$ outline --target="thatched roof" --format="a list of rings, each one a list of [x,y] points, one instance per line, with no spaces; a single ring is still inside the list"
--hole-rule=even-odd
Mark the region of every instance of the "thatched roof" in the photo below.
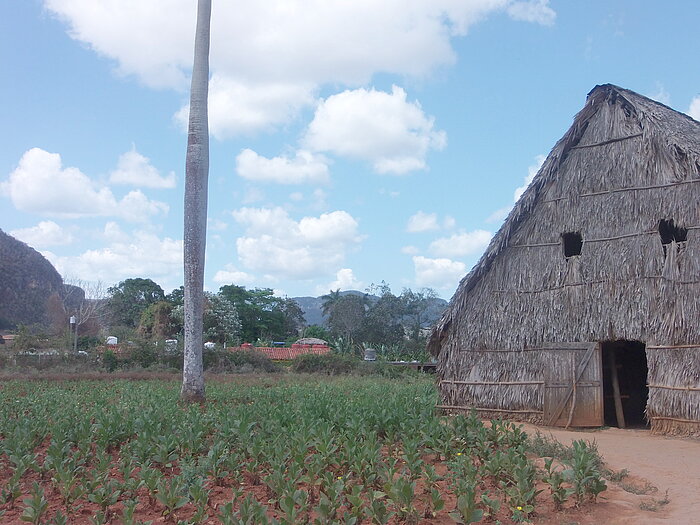
[[[617,193],[636,186],[642,189],[671,186],[675,189],[686,183],[700,181],[700,124],[688,116],[634,92],[609,84],[594,87],[588,95],[586,105],[576,116],[572,126],[554,147],[530,185],[518,201],[476,265],[461,281],[443,316],[432,331],[428,344],[428,350],[435,355],[439,354],[453,326],[473,304],[468,300],[472,291],[490,270],[499,255],[511,245],[514,236],[541,202],[561,201],[576,204],[581,210],[580,197],[594,195],[604,195],[590,210],[591,214],[606,214],[599,221],[616,219],[612,198],[627,200],[630,216],[634,217],[635,206],[651,208],[658,202],[635,203],[636,196]],[[586,188],[589,193],[585,195],[551,195],[548,191],[559,176],[564,163],[569,174],[575,181],[578,189]],[[674,196],[674,211],[676,218],[687,224],[696,221],[698,202],[677,202],[679,197]],[[624,173],[621,189],[611,189],[605,182],[605,169],[612,169],[599,164],[614,158],[616,172]],[[634,225],[649,230],[648,224],[641,224],[641,219]],[[688,313],[689,319],[698,318],[694,309]],[[492,297],[492,307],[497,308],[500,300]],[[606,156],[596,154],[604,149]],[[557,244],[549,239],[547,246]],[[517,293],[517,285],[511,290]],[[600,271],[610,272],[606,267]]]

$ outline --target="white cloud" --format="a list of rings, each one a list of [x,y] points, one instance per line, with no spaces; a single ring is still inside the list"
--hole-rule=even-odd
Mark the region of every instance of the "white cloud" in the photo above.
[[[419,253],[420,251],[416,246],[408,245],[401,248],[401,252],[408,255],[415,255]]]
[[[126,278],[139,277],[151,278],[167,290],[178,286],[182,283],[183,241],[166,237],[162,239],[152,233],[136,230],[128,234],[120,230],[116,224],[112,223],[105,232],[108,243],[105,247],[88,250],[76,256],[58,256],[50,252],[42,252],[62,275],[79,275],[81,279],[95,282],[99,281],[110,285]]]
[[[112,214],[132,222],[147,222],[152,215],[167,214],[169,210],[169,206],[162,202],[151,200],[139,190],[134,190],[125,195],[117,204]]]
[[[236,170],[241,177],[255,182],[270,182],[282,184],[327,183],[329,179],[329,175],[327,163],[323,157],[304,150],[297,150],[293,159],[285,156],[269,158],[264,157],[249,149],[244,149],[236,158]]]
[[[507,8],[507,12],[513,19],[528,22],[532,22],[549,26],[553,25],[556,19],[556,12],[548,5],[550,0],[534,0],[530,1],[515,1],[510,3]]]
[[[700,95],[695,97],[694,97],[690,104],[687,114],[697,121],[700,121]]]
[[[484,230],[475,230],[475,231],[459,233],[451,236],[437,239],[430,244],[429,248],[429,252],[433,255],[440,257],[462,257],[480,252],[484,250],[490,241],[492,234]]]
[[[128,242],[129,238],[128,234],[122,230],[118,223],[111,221],[105,224],[102,235],[105,240],[112,243],[124,243]]]
[[[255,187],[248,187],[245,192],[242,198],[242,202],[245,204],[252,204],[261,201],[265,199],[265,195],[264,191],[259,188]]]
[[[303,107],[311,105],[314,101],[314,87],[308,84],[276,83],[271,82],[258,84],[246,83],[215,74],[210,79],[209,92],[209,129],[214,137],[221,140],[240,134],[250,134],[290,122]],[[185,105],[173,116],[182,129],[187,129],[189,112],[189,106]]]
[[[525,177],[524,184],[516,189],[514,193],[514,202],[517,202],[522,195],[533,180],[535,176],[540,169],[546,158],[546,155],[537,155],[535,158],[535,164],[528,167],[528,175]]]
[[[495,211],[485,219],[485,223],[502,223],[508,215],[513,206],[506,206]]]
[[[341,291],[354,290],[360,290],[364,288],[365,284],[354,276],[353,270],[349,268],[343,268],[337,271],[335,280],[324,286],[323,285],[316,287],[316,293],[319,295],[326,294],[330,290],[336,290],[340,289]]]
[[[466,264],[446,258],[428,258],[421,256],[413,256],[415,272],[416,285],[421,286],[443,289],[455,288],[459,281],[466,273]]]
[[[217,5],[212,21],[211,65],[214,72],[239,75],[243,78],[274,81],[308,79],[316,83],[364,83],[377,71],[422,76],[428,74],[436,67],[453,63],[456,58],[449,39],[467,34],[469,28],[490,14],[505,11],[511,18],[545,24],[552,23],[554,15],[546,0],[519,1],[493,0],[407,2],[400,0],[339,2],[290,0],[285,2],[224,2]],[[120,73],[135,74],[150,86],[186,87],[185,74],[191,64],[196,3],[186,0],[140,1],[136,0],[44,0],[45,7],[68,24],[70,37],[85,43],[97,53],[117,61]]]
[[[35,226],[28,228],[13,230],[8,233],[13,236],[26,243],[36,249],[43,249],[50,246],[57,246],[70,244],[74,240],[71,234],[56,223],[52,221],[41,221]]]
[[[75,167],[63,167],[60,154],[46,152],[39,148],[33,148],[24,153],[16,169],[10,174],[9,179],[1,184],[3,192],[8,195],[16,209],[23,211],[51,217],[78,218],[100,216],[115,216],[130,221],[145,221],[152,215],[168,212],[169,207],[164,203],[150,200],[139,190],[132,191],[118,201],[108,187],[95,185],[90,178]]]
[[[196,14],[196,3],[180,0],[165,0],[154,2],[135,0],[106,0],[98,2],[91,0],[44,0],[45,7],[69,25],[68,33],[71,37],[86,44],[96,53],[117,60],[119,73],[125,75],[135,75],[153,88],[174,87],[183,89],[187,87],[187,71],[191,64]]]
[[[312,196],[312,204],[313,208],[318,209],[323,209],[327,207],[327,193],[322,189],[318,188],[313,191]]]
[[[377,192],[381,195],[386,195],[392,198],[396,198],[400,195],[399,191],[392,190],[388,190],[385,188],[380,188]]]
[[[238,223],[246,227],[245,235],[237,239],[237,247],[239,259],[246,268],[280,278],[305,279],[327,274],[329,270],[342,264],[347,250],[357,245],[362,239],[358,232],[358,223],[351,215],[344,211],[336,211],[322,214],[317,217],[305,217],[297,221],[293,220],[283,208],[242,208],[233,212],[233,216]]]
[[[232,264],[227,264],[223,270],[218,270],[213,278],[214,282],[221,285],[234,284],[241,286],[251,286],[257,284],[254,276],[248,273],[238,270]]]
[[[210,231],[224,231],[228,228],[228,224],[220,219],[212,218],[207,218],[207,229]]]
[[[513,196],[513,203],[517,202],[531,183],[543,164],[547,156],[539,154],[534,159],[534,164],[528,167],[528,175],[524,178],[523,185],[515,189]],[[486,223],[501,223],[508,216],[514,205],[510,205],[499,209],[490,214],[485,220]]]
[[[331,96],[320,103],[302,142],[312,150],[330,152],[340,156],[363,159],[371,162],[376,172],[400,174],[426,168],[425,158],[430,149],[440,150],[446,145],[446,135],[444,131],[433,130],[433,117],[427,117],[417,102],[407,102],[405,90],[393,85],[391,94],[379,91],[362,89],[350,90]]]
[[[407,2],[402,0],[335,2],[319,0],[288,0],[284,2],[219,2],[212,17],[210,120],[211,131],[218,139],[237,133],[248,133],[286,122],[310,101],[312,95],[322,84],[355,86],[368,82],[376,72],[425,77],[438,68],[453,64],[457,59],[450,40],[468,33],[468,29],[491,14],[504,13],[514,19],[550,25],[556,16],[545,0],[518,1],[510,0],[442,0]],[[116,61],[118,74],[133,75],[151,87],[185,90],[191,65],[196,2],[189,0],[44,0],[45,7],[67,24],[69,35],[100,55]]]
[[[415,233],[423,232],[440,229],[440,227],[437,214],[433,213],[426,213],[422,211],[419,211],[409,218],[406,228],[406,232]]]
[[[174,188],[176,185],[176,180],[175,173],[171,171],[167,176],[162,176],[158,170],[150,164],[150,160],[146,157],[137,152],[135,148],[120,156],[117,169],[110,173],[109,181],[114,184],[120,184],[152,188]]]
[[[671,99],[669,92],[665,88],[661,82],[656,82],[656,91],[652,93],[647,95],[650,98],[665,105],[670,105]]]

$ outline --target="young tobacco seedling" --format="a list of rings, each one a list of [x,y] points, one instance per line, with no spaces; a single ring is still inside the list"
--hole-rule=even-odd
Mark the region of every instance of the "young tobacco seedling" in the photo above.
[[[53,519],[48,523],[51,525],[68,525],[68,519],[59,509]],[[0,514],[1,518],[2,514]]]
[[[298,490],[286,494],[280,499],[279,504],[280,508],[284,514],[284,518],[280,521],[282,525],[294,525],[303,522],[302,518],[308,510],[308,493],[304,490]]]
[[[467,491],[459,496],[457,500],[457,507],[454,511],[450,513],[450,517],[457,523],[461,525],[466,525],[478,522],[483,518],[483,510],[477,509],[474,499],[474,487],[471,487],[471,491]]]
[[[94,488],[92,492],[88,496],[88,500],[99,505],[102,512],[106,514],[109,506],[116,504],[122,491],[118,489],[118,482],[113,479],[109,479],[109,480]]]
[[[0,493],[0,497],[4,503],[10,503],[12,507],[16,499],[20,496],[22,492],[20,483],[19,478],[14,475],[8,480],[5,486]]]
[[[389,511],[383,499],[386,497],[386,494],[380,491],[375,491],[371,490],[369,494],[369,504],[365,510],[367,516],[371,521],[372,524],[377,525],[385,525],[394,514],[393,512]]]
[[[573,489],[564,487],[565,477],[563,473],[557,470],[552,466],[554,458],[546,458],[544,462],[545,474],[543,477],[543,481],[549,486],[555,508],[555,510],[560,510],[569,497],[574,491]]]
[[[501,482],[508,498],[508,502],[513,513],[513,517],[514,521],[525,521],[534,510],[536,496],[543,491],[536,489],[536,468],[523,454],[519,459],[515,460],[511,467],[512,470],[511,475],[512,480],[510,484]]]
[[[171,515],[174,511],[186,505],[189,501],[189,495],[186,487],[182,481],[181,477],[177,476],[170,479],[169,481],[165,478],[160,479],[157,486],[156,498],[165,508],[162,514],[165,516]]]
[[[409,523],[418,523],[418,513],[414,504],[415,496],[415,489],[416,483],[400,476],[385,485],[385,490],[394,504],[397,510],[397,514],[400,519]]]
[[[426,507],[424,517],[429,518],[435,518],[438,512],[439,512],[443,509],[445,505],[445,501],[441,496],[440,491],[436,487],[430,488],[430,498],[427,506]]]
[[[490,494],[481,494],[481,501],[485,508],[484,513],[484,518],[492,518],[500,509],[501,505],[501,501],[496,498],[490,498]]]
[[[587,497],[594,501],[599,493],[606,490],[607,486],[600,473],[598,466],[599,459],[592,446],[581,440],[577,440],[572,443],[573,447],[573,457],[570,463],[571,467],[571,472],[567,471],[566,474],[570,476],[573,488],[577,506],[581,504],[584,500]]]
[[[23,521],[29,522],[35,525],[39,524],[48,507],[48,502],[44,496],[44,490],[34,481],[31,491],[31,497],[23,500],[24,504],[26,505],[20,518]]]

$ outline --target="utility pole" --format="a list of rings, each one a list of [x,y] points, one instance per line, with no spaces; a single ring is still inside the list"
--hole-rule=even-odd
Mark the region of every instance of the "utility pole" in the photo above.
[[[78,325],[77,320],[75,316],[71,316],[70,319],[70,323],[74,337],[73,346],[74,353],[77,353],[77,337]]]

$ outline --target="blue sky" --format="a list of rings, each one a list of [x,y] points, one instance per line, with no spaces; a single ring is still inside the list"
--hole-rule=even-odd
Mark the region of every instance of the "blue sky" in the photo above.
[[[211,149],[206,277],[206,288],[215,291],[224,284],[269,287],[289,296],[324,294],[331,289],[363,289],[384,279],[393,289],[431,287],[446,299],[478,258],[531,175],[568,127],[594,85],[611,82],[655,99],[700,120],[699,14],[696,2],[509,0],[392,0],[252,2],[213,0],[210,97]],[[0,227],[45,254],[64,277],[112,285],[128,277],[151,277],[167,291],[181,284],[185,131],[196,0],[8,0],[0,20],[0,56],[3,67],[0,156]]]

